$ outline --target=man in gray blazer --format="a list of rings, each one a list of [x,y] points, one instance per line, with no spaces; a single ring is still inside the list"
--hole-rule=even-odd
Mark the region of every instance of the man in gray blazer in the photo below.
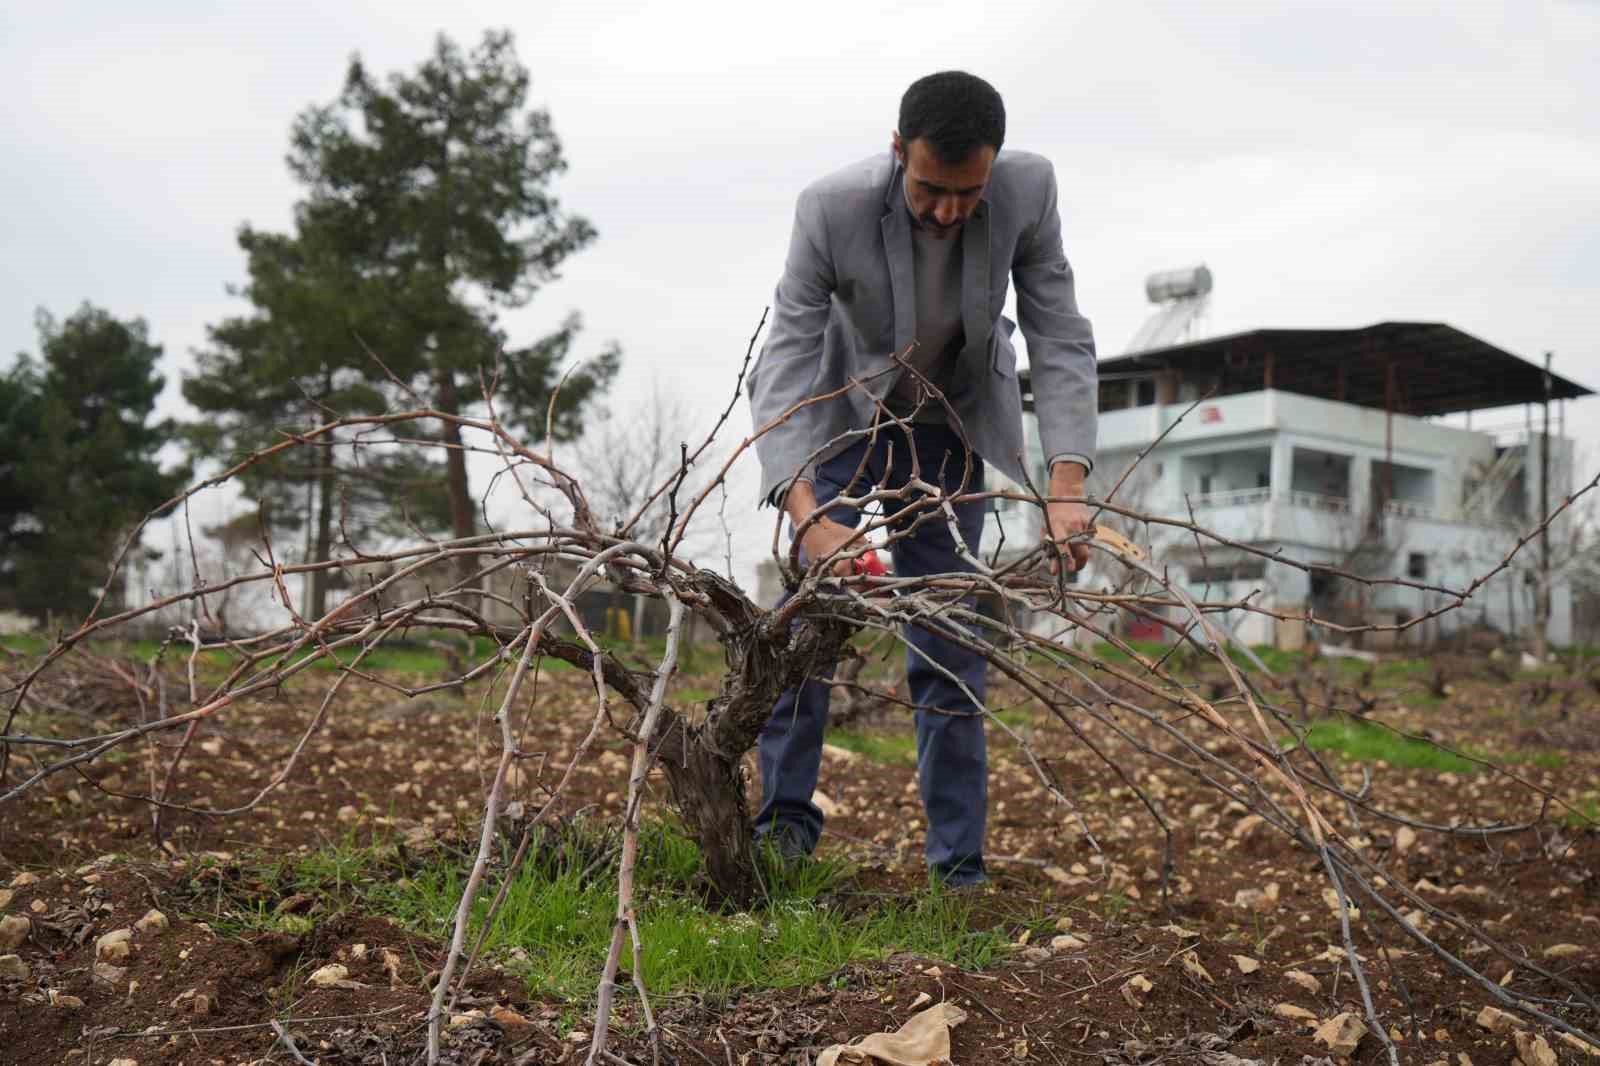
[[[768,338],[748,382],[756,427],[793,413],[758,439],[762,500],[782,506],[801,535],[802,559],[847,574],[861,513],[835,501],[879,486],[904,487],[915,455],[923,477],[949,493],[982,491],[985,464],[1024,484],[1025,451],[1012,321],[1001,314],[1011,280],[1016,283],[1018,316],[1027,344],[1050,497],[1081,496],[1096,444],[1097,374],[1091,326],[1077,311],[1072,271],[1063,252],[1053,167],[1041,156],[1002,148],[1005,120],[1002,99],[989,83],[963,72],[943,72],[920,79],[905,92],[891,150],[831,174],[802,191]],[[926,857],[932,875],[954,886],[982,882],[987,797],[986,746],[981,712],[986,672],[983,658],[927,628],[908,626],[908,684],[916,712],[919,777],[928,826]],[[789,857],[811,853],[822,830],[822,813],[813,803],[829,688],[815,679],[782,696],[758,744],[764,798],[755,822],[758,833]],[[956,506],[956,522],[924,521],[891,546],[897,575],[971,571],[956,538],[978,554],[986,507],[980,502]],[[1079,502],[1049,502],[1043,534],[1060,547],[1060,562],[1072,570],[1086,562],[1087,547],[1066,539],[1087,529],[1089,511]],[[794,411],[796,404],[833,393],[839,394]],[[895,363],[895,354],[917,369],[914,375]],[[908,504],[899,500],[886,508],[891,516]]]

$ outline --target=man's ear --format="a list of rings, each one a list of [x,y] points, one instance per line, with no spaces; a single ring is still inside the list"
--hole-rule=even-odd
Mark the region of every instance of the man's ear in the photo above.
[[[900,135],[897,131],[892,131],[892,151],[899,162],[904,165],[906,161],[904,147]]]

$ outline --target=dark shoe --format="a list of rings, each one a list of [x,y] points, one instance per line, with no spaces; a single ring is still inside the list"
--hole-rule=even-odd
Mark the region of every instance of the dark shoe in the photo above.
[[[757,832],[756,837],[756,845],[759,852],[771,851],[783,865],[791,865],[809,860],[812,849],[805,843],[803,831],[799,827],[783,823],[777,823],[764,832]]]
[[[953,868],[934,867],[929,870],[931,880],[945,890],[962,892],[980,890],[991,882],[980,860],[960,864]]]

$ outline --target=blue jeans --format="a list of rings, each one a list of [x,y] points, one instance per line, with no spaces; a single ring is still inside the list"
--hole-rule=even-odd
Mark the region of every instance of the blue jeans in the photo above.
[[[962,685],[979,700],[986,698],[986,662],[983,657],[918,625],[906,626],[909,696],[920,708],[915,715],[920,790],[928,822],[926,858],[931,873],[950,884],[963,884],[982,878],[987,806],[986,738],[982,716]],[[756,820],[756,833],[787,832],[808,852],[815,848],[825,818],[811,799],[816,787],[831,687],[825,679],[812,678],[780,698],[757,743],[763,798]],[[905,485],[912,469],[904,432],[888,426],[872,441],[860,441],[819,466],[814,486],[819,506],[841,495],[859,495],[878,485],[894,490]],[[972,571],[957,552],[949,521],[920,509],[908,517],[923,518],[923,524],[891,547],[897,577]],[[945,426],[917,425],[911,435],[922,479],[953,494],[960,486],[966,452],[961,439]],[[986,510],[983,500],[956,506],[956,523],[969,552],[978,555]],[[859,510],[840,504],[827,511],[831,519],[855,528],[862,518]],[[975,454],[965,491],[983,491],[983,463]],[[898,500],[885,503],[891,517],[906,505]]]

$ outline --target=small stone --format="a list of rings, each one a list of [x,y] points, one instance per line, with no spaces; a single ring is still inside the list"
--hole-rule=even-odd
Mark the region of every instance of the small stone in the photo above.
[[[815,790],[810,801],[819,809],[826,818],[835,817],[839,811],[838,803],[821,790]]]
[[[9,906],[15,895],[14,890],[8,889],[0,889],[0,911]]]
[[[1515,1028],[1516,1022],[1514,1016],[1503,1010],[1492,1006],[1485,1006],[1476,1016],[1475,1021],[1479,1026],[1492,1032],[1501,1033]]]
[[[352,805],[343,805],[337,810],[336,815],[337,820],[341,822],[352,822],[359,818],[360,814],[359,809]]]
[[[0,918],[0,950],[17,948],[27,940],[32,928],[32,924],[30,920],[22,915]]]
[[[10,883],[11,887],[18,888],[29,886],[37,883],[40,879],[38,875],[29,871],[23,871],[15,875]]]
[[[1272,1011],[1274,1015],[1283,1019],[1303,1024],[1315,1025],[1317,1021],[1316,1015],[1310,1011],[1290,1003],[1283,1002],[1274,1006]]]
[[[1546,948],[1543,953],[1546,958],[1557,959],[1573,957],[1581,954],[1583,950],[1579,945],[1568,943],[1562,943]]]
[[[1519,1030],[1514,1033],[1514,1041],[1518,1050],[1518,1056],[1526,1066],[1558,1066],[1558,1061],[1552,1048],[1542,1035],[1532,1034]]]
[[[127,959],[131,953],[131,943],[133,932],[131,928],[123,928],[106,933],[97,939],[95,948],[97,960],[115,964]]]
[[[31,976],[31,970],[27,963],[15,954],[7,954],[0,957],[0,979],[20,980],[25,981]]]
[[[1247,975],[1256,973],[1260,970],[1261,964],[1259,960],[1251,957],[1240,955],[1233,955],[1232,959],[1240,973]]]
[[[1289,970],[1284,973],[1284,978],[1312,995],[1321,994],[1321,984],[1318,978],[1311,974],[1298,970]]]
[[[308,979],[310,984],[317,987],[329,987],[348,979],[349,973],[348,969],[341,964],[333,963],[324,966],[313,972]]]
[[[66,994],[51,994],[51,1006],[66,1010],[80,1010],[85,1006],[84,1001],[78,997]]]
[[[1180,961],[1183,968],[1191,977],[1209,984],[1214,983],[1214,979],[1193,950],[1183,952]]]
[[[1055,928],[1058,932],[1065,933],[1069,931],[1073,928],[1074,920],[1070,917],[1061,917],[1055,921]]]
[[[398,988],[402,986],[401,971],[401,959],[399,955],[389,949],[385,948],[380,951],[380,959],[389,979],[391,988]]]
[[[1395,835],[1395,848],[1398,853],[1405,854],[1415,845],[1417,838],[1415,830],[1408,826],[1400,826]]]
[[[1135,1010],[1141,1009],[1144,1005],[1143,996],[1149,993],[1153,988],[1152,983],[1141,974],[1134,974],[1121,986],[1119,990],[1124,1000]]]
[[[535,1024],[532,1020],[507,1007],[496,1005],[489,1010],[488,1017],[505,1028],[521,1028],[530,1027]]]
[[[36,914],[41,914],[50,909],[50,905],[41,899],[37,899],[28,905],[28,909]]]
[[[1060,884],[1070,884],[1073,880],[1072,876],[1066,870],[1059,866],[1051,865],[1043,868],[1044,874],[1052,880]]]
[[[1273,910],[1273,903],[1263,890],[1251,888],[1236,890],[1233,905],[1237,908],[1255,913],[1265,913]]]
[[[108,1066],[139,1066],[138,1060],[130,1058],[116,1058],[109,1062]]]
[[[1068,934],[1054,936],[1050,942],[1050,948],[1054,951],[1069,951],[1081,949],[1087,946],[1084,940],[1076,936]]]
[[[169,927],[168,919],[160,910],[151,909],[135,923],[135,927],[140,933],[149,934],[158,934],[166,931]]]
[[[935,965],[927,968],[924,972],[926,976],[935,979],[940,979],[944,976],[941,968]]]
[[[1564,1033],[1558,1035],[1562,1041],[1571,1047],[1592,1057],[1600,1058],[1600,1047],[1590,1043],[1570,1034]]]
[[[1368,1031],[1364,1024],[1354,1013],[1344,1012],[1333,1017],[1319,1026],[1313,1034],[1313,1040],[1326,1045],[1334,1056],[1341,1058],[1348,1058],[1353,1055],[1359,1043]]]
[[[1022,955],[1025,960],[1029,962],[1038,963],[1048,961],[1052,956],[1052,951],[1048,948],[1034,946],[1023,949]]]
[[[467,1025],[485,1018],[484,1012],[479,1009],[471,1009],[461,1014],[453,1015],[450,1019],[448,1024],[451,1029]]]
[[[110,962],[96,961],[93,965],[93,976],[95,980],[115,986],[120,984],[127,976],[127,968],[117,966]]]
[[[1260,815],[1251,814],[1240,820],[1231,831],[1232,838],[1241,841],[1249,837],[1266,823]]]

